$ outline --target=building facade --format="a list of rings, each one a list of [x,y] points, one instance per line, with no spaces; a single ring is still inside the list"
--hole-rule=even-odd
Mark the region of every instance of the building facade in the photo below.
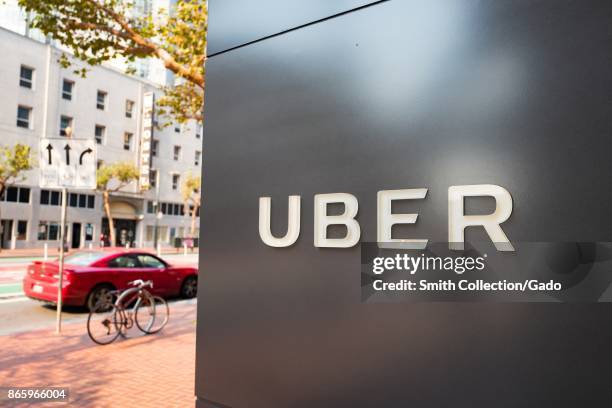
[[[0,145],[9,146],[19,143],[31,146],[34,158],[39,156],[39,142],[42,137],[53,138],[66,137],[65,128],[71,127],[73,139],[95,139],[97,146],[98,165],[127,161],[139,166],[141,162],[141,143],[144,124],[143,103],[148,94],[161,95],[161,89],[152,82],[127,75],[111,67],[93,67],[83,79],[72,72],[79,66],[63,69],[57,61],[62,51],[50,45],[0,28],[0,43],[4,52],[3,63],[0,67],[0,88],[5,99],[0,105]],[[188,173],[200,174],[202,158],[201,143],[202,129],[196,122],[180,125],[154,126],[151,150],[151,188],[143,191],[137,182],[111,196],[111,207],[117,235],[117,245],[152,247],[157,224],[158,241],[163,246],[173,245],[176,238],[191,236],[190,221],[182,203],[181,182]],[[60,192],[38,188],[38,169],[34,169],[14,186],[8,189],[0,204],[1,229],[0,242],[3,248],[53,247],[59,245]],[[69,191],[67,239],[72,249],[101,245],[109,231],[101,194],[91,191]]]

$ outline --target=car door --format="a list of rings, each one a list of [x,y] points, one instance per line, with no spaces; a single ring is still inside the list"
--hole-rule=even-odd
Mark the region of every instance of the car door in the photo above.
[[[143,272],[139,271],[139,263],[137,257],[131,254],[124,254],[116,257],[107,262],[108,267],[112,277],[112,282],[117,289],[124,289],[130,286],[129,282],[139,279],[147,280],[148,279]]]
[[[147,271],[148,275],[153,282],[153,292],[162,296],[173,294],[176,283],[175,281],[178,279],[178,274],[168,267],[165,262],[153,255],[147,254],[139,254],[137,257],[141,269]]]

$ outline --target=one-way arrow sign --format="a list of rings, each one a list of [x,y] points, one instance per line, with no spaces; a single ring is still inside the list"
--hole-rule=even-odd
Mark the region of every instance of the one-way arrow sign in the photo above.
[[[48,152],[48,165],[52,165],[52,154],[53,146],[50,144],[48,144],[46,148],[46,149]]]
[[[64,149],[66,153],[66,163],[69,167],[70,163],[70,151],[71,149],[70,144],[66,144],[66,147],[65,145]]]
[[[63,188],[86,189],[95,189],[96,185],[96,145],[94,140],[89,139],[85,140],[81,139],[54,138],[52,139],[42,139],[40,145],[40,160],[39,160],[41,172],[40,179],[40,186],[46,188]]]

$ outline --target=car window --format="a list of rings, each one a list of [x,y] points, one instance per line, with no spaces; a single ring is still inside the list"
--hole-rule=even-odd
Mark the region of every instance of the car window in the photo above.
[[[139,255],[138,257],[138,261],[139,261],[142,267],[159,268],[163,268],[166,266],[165,265],[162,261],[155,257],[150,255]]]
[[[108,255],[107,253],[103,252],[97,252],[79,252],[69,255],[65,257],[65,263],[72,265],[87,266]]]
[[[135,268],[139,266],[136,258],[132,256],[119,256],[109,261],[108,265],[111,267],[120,268]]]

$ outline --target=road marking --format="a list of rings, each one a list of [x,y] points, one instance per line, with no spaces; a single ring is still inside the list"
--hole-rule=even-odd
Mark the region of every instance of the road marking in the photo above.
[[[4,299],[0,299],[0,304],[4,304],[11,303],[21,302],[29,300],[27,297],[23,296],[21,296],[17,297]]]
[[[15,293],[23,293],[22,291],[22,287],[21,283],[15,283],[11,284],[4,284],[0,285],[0,295],[3,295]]]

